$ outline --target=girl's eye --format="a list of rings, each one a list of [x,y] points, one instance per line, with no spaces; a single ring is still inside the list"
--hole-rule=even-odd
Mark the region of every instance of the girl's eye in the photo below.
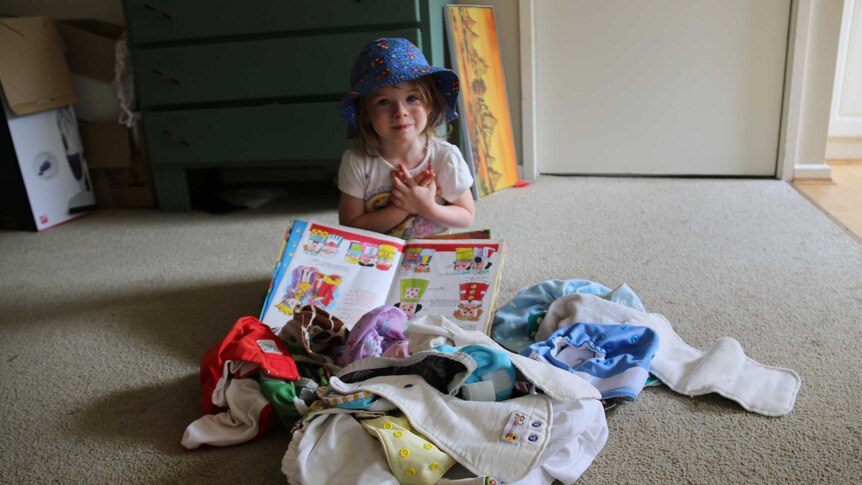
[[[389,100],[384,98],[383,98],[376,100],[375,104],[379,106],[384,106],[389,104]]]
[[[407,101],[410,103],[414,103],[420,101],[418,97],[414,95],[411,95],[407,97]]]

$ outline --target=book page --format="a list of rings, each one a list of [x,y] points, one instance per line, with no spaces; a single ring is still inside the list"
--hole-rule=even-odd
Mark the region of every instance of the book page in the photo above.
[[[281,259],[287,263],[277,269],[261,320],[270,327],[279,328],[293,318],[294,309],[304,305],[312,304],[327,311],[340,319],[350,330],[362,315],[385,303],[403,248],[404,240],[372,232],[342,226],[309,222],[295,244],[288,244]]]
[[[414,240],[407,243],[403,250],[402,262],[395,277],[387,302],[402,309],[410,320],[426,315],[439,314],[468,330],[477,330],[487,333],[488,324],[494,310],[493,305],[497,290],[504,243],[487,240]]]

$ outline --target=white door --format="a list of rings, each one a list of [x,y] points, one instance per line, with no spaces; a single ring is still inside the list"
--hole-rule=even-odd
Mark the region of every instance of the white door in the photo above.
[[[535,138],[538,172],[552,174],[728,175],[771,176],[776,174],[791,0],[538,0],[534,2],[535,68]]]

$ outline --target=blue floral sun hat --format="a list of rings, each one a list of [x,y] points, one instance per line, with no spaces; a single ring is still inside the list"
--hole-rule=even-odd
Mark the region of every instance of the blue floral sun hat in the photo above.
[[[436,86],[445,98],[445,121],[449,122],[457,118],[456,104],[460,86],[458,76],[454,71],[429,65],[424,55],[412,42],[402,38],[381,38],[365,46],[359,54],[354,64],[351,75],[351,89],[339,103],[338,108],[348,124],[348,138],[357,134],[357,99],[383,86],[394,85],[428,75],[432,76]]]

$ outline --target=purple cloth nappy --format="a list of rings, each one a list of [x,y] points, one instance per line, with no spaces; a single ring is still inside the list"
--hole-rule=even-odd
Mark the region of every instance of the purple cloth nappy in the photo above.
[[[345,346],[344,351],[338,360],[338,365],[345,366],[355,361],[371,357],[405,357],[409,355],[407,350],[408,342],[405,332],[407,321],[406,314],[398,308],[390,305],[383,305],[370,311],[363,316],[350,331]]]

